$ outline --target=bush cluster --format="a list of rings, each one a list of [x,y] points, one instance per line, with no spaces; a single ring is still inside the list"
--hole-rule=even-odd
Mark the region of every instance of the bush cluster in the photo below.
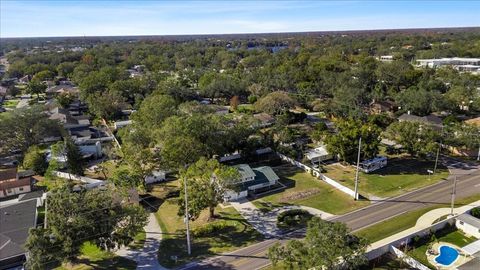
[[[313,217],[308,211],[301,209],[291,209],[293,210],[288,210],[279,214],[277,218],[277,225],[281,228],[288,228],[292,227],[305,226],[308,221],[309,220]]]
[[[212,235],[213,232],[218,233],[232,227],[232,225],[225,221],[219,221],[215,222],[209,223],[201,227],[194,229],[192,233],[194,237],[204,237]]]

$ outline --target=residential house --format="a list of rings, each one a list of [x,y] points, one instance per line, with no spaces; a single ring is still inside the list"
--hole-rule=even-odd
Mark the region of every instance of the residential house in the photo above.
[[[268,127],[274,124],[275,122],[275,118],[272,116],[266,113],[257,113],[259,114],[254,114],[253,116],[258,122],[257,127],[263,128]]]
[[[8,269],[14,267],[20,266],[26,261],[26,253],[24,246],[28,237],[30,229],[37,226],[37,199],[31,199],[16,203],[0,206],[0,270]]]
[[[379,56],[378,59],[379,60],[383,62],[390,62],[394,60],[394,59],[393,55],[381,55],[383,56]]]
[[[460,230],[462,230],[465,234],[470,235],[476,238],[480,238],[480,219],[477,218],[469,214],[465,213],[456,217],[456,227]]]
[[[143,76],[145,67],[144,65],[134,65],[131,69],[127,69],[127,73],[128,72],[130,77],[133,78],[135,78]]]
[[[154,170],[151,174],[145,177],[145,183],[148,184],[159,182],[162,182],[166,180],[166,171]]]
[[[132,120],[127,120],[123,121],[118,121],[114,122],[114,129],[117,130],[121,128],[132,124]]]
[[[51,98],[57,95],[62,94],[78,95],[79,91],[80,90],[76,87],[70,84],[62,84],[58,85],[55,85],[47,88],[47,90],[45,91],[48,98]]]
[[[272,188],[278,185],[279,178],[276,174],[271,167],[265,166],[254,168],[253,169],[247,164],[240,164],[234,166],[240,174],[240,176],[237,180],[233,182],[231,187],[226,193],[224,197],[226,201],[233,201],[245,198],[250,195],[254,195],[260,191]]]
[[[319,165],[321,162],[332,159],[333,157],[332,155],[328,153],[325,146],[322,145],[316,148],[307,150],[305,154],[305,157],[314,165]]]
[[[443,125],[442,121],[439,117],[432,114],[425,116],[422,117],[418,116],[408,113],[403,113],[398,119],[400,122],[404,121],[411,122],[416,122],[421,124],[430,126],[433,128],[438,129],[442,129]]]
[[[472,125],[480,127],[480,117],[476,117],[476,118],[469,119],[464,121],[466,124],[471,125]]]
[[[369,109],[371,114],[383,114],[381,113],[393,114],[396,110],[397,107],[394,102],[388,100],[382,101],[377,101],[373,100],[369,105]]]
[[[86,127],[90,126],[90,121],[87,116],[83,115],[76,116],[72,116],[70,112],[66,109],[65,109],[57,107],[49,111],[50,115],[49,119],[56,120],[60,121],[62,123],[64,128],[68,130],[69,129],[82,127]]]
[[[31,76],[30,75],[26,75],[22,77],[17,81],[21,84],[28,84],[30,82],[31,78]]]
[[[33,178],[34,172],[32,171],[17,172],[17,167],[11,168],[0,171],[0,198],[3,198],[25,193],[32,191]]]

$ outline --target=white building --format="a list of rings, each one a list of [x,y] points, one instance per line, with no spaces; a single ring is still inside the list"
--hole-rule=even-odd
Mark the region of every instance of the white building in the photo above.
[[[148,176],[145,177],[145,183],[148,184],[165,181],[166,179],[166,172],[164,171],[152,171],[152,174]]]
[[[252,169],[249,165],[245,164],[240,164],[233,167],[236,167],[241,175],[239,179],[233,183],[231,189],[227,190],[224,197],[225,201],[232,201],[240,199],[245,198],[250,194],[255,194],[259,190],[267,189],[277,185],[279,178],[276,174],[271,167],[265,166],[254,168]]]
[[[118,129],[132,124],[132,120],[127,120],[125,121],[120,121],[114,122],[114,127],[116,131]]]
[[[394,60],[394,59],[393,55],[381,55],[383,56],[379,56],[378,59],[379,60],[383,62],[390,62]]]
[[[480,73],[480,58],[466,58],[454,57],[452,58],[428,59],[416,59],[417,66],[421,67],[438,68],[438,67],[451,66],[456,69],[460,71],[465,72]]]
[[[366,173],[369,173],[375,171],[384,167],[387,166],[387,157],[383,157],[379,156],[381,157],[376,157],[372,159],[362,161],[359,165],[360,170],[361,170]]]
[[[480,219],[477,218],[465,213],[456,217],[456,225],[457,229],[462,230],[465,234],[470,235],[476,238],[480,238]]]
[[[305,154],[305,157],[309,160],[310,160],[312,164],[317,165],[324,161],[334,158],[333,157],[332,155],[328,153],[325,146],[319,146],[319,147],[312,149],[308,150]]]

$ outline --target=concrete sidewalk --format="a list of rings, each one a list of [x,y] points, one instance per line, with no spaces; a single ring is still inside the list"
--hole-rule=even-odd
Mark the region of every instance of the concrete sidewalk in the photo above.
[[[151,213],[148,218],[148,222],[144,229],[146,233],[146,239],[143,248],[137,250],[133,250],[127,247],[123,247],[115,252],[116,255],[132,260],[133,260],[138,264],[136,269],[147,270],[164,270],[168,269],[161,266],[158,261],[158,252],[160,244],[162,237],[162,232],[154,214]]]
[[[277,216],[281,213],[288,210],[298,209],[302,209],[307,211],[311,214],[328,220],[335,216],[331,214],[311,207],[293,205],[276,208],[271,211],[264,213],[257,208],[254,204],[247,200],[243,200],[236,202],[232,202],[230,203],[255,229],[263,235],[268,238],[275,237],[282,235],[284,232],[277,227]]]
[[[415,226],[403,231],[383,239],[371,244],[367,250],[367,252],[381,247],[393,242],[404,237],[412,234],[423,229],[430,227],[435,221],[443,216],[451,214],[451,208],[439,208],[430,211],[421,216],[417,221]],[[480,207],[480,200],[470,204],[455,208],[453,212],[454,216],[464,213],[476,207]]]

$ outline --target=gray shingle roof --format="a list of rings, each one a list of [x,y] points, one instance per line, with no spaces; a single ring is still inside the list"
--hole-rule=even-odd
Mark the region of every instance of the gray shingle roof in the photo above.
[[[23,246],[28,236],[28,232],[30,228],[35,227],[36,223],[36,208],[37,200],[30,200],[21,202],[0,207],[0,242],[5,243],[0,249],[0,260],[14,256],[20,255],[24,253]]]

